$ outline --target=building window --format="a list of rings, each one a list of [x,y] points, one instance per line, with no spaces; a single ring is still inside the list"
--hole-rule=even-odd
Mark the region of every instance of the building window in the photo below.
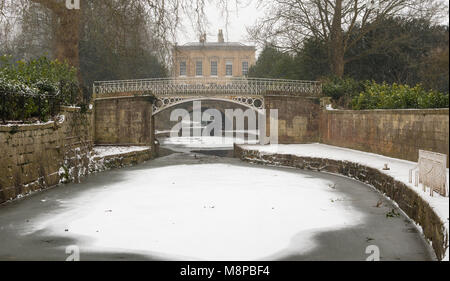
[[[226,62],[226,76],[232,76],[233,74],[233,63],[231,61],[227,61],[229,62]]]
[[[184,61],[180,62],[180,76],[186,76],[186,63],[187,62]]]
[[[249,66],[247,61],[243,61],[245,62],[242,62],[242,72],[243,76],[247,76],[248,74]]]
[[[211,76],[218,76],[218,65],[217,61],[211,61]]]
[[[196,64],[196,76],[203,76],[203,66],[202,61],[197,61]]]

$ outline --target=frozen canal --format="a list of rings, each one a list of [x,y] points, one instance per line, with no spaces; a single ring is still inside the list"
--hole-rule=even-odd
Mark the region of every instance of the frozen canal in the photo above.
[[[232,158],[214,156],[215,152],[204,154],[187,152],[198,148],[184,146],[182,139],[162,142],[180,152],[174,153],[138,166],[96,174],[85,179],[82,184],[70,184],[39,193],[23,200],[0,206],[0,260],[66,260],[65,248],[70,245],[76,245],[80,248],[82,260],[364,260],[369,256],[365,252],[369,245],[379,246],[382,260],[429,260],[433,258],[429,249],[412,223],[394,210],[394,206],[369,187],[349,179],[333,175],[282,168],[275,168],[251,165]]]

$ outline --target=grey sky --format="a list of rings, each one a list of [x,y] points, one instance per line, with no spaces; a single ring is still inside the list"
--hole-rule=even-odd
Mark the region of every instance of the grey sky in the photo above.
[[[231,42],[239,42],[251,44],[251,42],[246,41],[247,34],[246,30],[246,26],[252,26],[256,20],[264,14],[262,9],[257,9],[256,0],[241,0],[241,5],[236,8],[234,1],[229,1],[232,7],[230,7],[228,31],[227,31],[225,18],[214,4],[208,4],[207,8],[207,12],[209,24],[207,30],[207,41],[213,42],[217,41],[217,34],[219,29],[223,29],[225,40]],[[187,19],[184,24],[184,28],[178,34],[177,43],[182,44],[199,40],[194,29]]]

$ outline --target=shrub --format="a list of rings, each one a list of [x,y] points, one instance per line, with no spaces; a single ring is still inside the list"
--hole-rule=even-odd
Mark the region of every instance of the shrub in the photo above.
[[[351,78],[328,77],[323,80],[323,94],[328,97],[331,97],[334,103],[339,106],[346,108],[350,108],[353,97],[358,95],[364,88],[363,82],[357,81]]]
[[[57,107],[61,104],[67,105],[75,103],[79,92],[79,88],[75,69],[70,67],[66,64],[56,60],[52,61],[44,57],[26,62],[22,61],[12,63],[8,57],[4,56],[0,58],[0,117],[4,122],[7,120],[26,120],[32,118],[38,118],[39,120],[46,121],[50,115],[55,114]]]
[[[370,109],[410,109],[441,108],[449,107],[449,95],[433,91],[426,91],[420,84],[412,87],[405,85],[394,84],[390,85],[386,83],[378,84],[372,81],[364,83],[364,90],[359,95],[354,97],[352,103],[353,109],[357,110]]]

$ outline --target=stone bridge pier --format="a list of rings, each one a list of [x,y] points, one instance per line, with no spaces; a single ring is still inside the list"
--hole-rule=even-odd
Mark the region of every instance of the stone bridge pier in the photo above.
[[[265,107],[267,111],[274,109],[278,109],[278,143],[283,144],[305,143],[318,142],[320,137],[319,134],[320,114],[321,110],[320,105],[320,98],[316,97],[302,97],[275,95],[267,95],[265,98]],[[270,120],[268,116],[266,122],[267,134],[270,135]]]
[[[154,142],[154,120],[152,115],[153,101],[150,97],[143,96],[135,97],[115,97],[95,99],[95,143],[99,145],[125,145],[148,146],[152,146]]]

